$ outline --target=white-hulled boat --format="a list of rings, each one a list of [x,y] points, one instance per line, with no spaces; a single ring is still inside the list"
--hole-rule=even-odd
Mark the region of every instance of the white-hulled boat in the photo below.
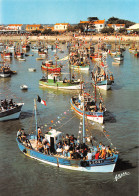
[[[12,105],[14,106],[10,106],[6,109],[5,110],[1,104],[0,108],[0,121],[5,121],[14,119],[18,119],[20,115],[22,107],[24,104],[25,103],[18,103],[16,104]]]
[[[35,72],[37,70],[34,68],[28,68],[28,71],[31,72]]]
[[[26,85],[21,85],[20,88],[22,90],[28,90],[28,86]]]

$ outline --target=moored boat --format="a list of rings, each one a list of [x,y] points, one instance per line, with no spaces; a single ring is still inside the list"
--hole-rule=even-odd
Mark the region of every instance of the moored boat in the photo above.
[[[57,65],[55,65],[54,66],[53,61],[49,60],[49,61],[42,62],[42,64],[41,68],[44,70],[52,72],[61,72],[61,67]]]
[[[4,66],[6,65],[0,67],[0,77],[4,77],[3,78],[11,76],[11,71],[9,66]]]
[[[80,79],[76,80],[72,80],[72,81],[66,79],[68,78],[65,78],[62,80],[59,78],[60,77],[54,74],[50,74],[52,75],[48,75],[48,78],[43,77],[43,78],[39,80],[39,85],[42,86],[49,88],[65,90],[81,90],[83,85],[81,81],[80,80]]]
[[[26,85],[21,85],[20,88],[22,90],[28,90],[28,86]]]

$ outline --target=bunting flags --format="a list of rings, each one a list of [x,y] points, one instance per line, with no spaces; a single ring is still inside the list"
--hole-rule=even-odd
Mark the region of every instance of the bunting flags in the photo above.
[[[46,101],[42,100],[38,95],[37,101],[46,106],[46,104],[47,106]]]

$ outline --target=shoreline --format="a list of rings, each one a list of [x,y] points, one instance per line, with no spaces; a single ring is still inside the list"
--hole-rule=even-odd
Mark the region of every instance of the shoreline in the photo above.
[[[101,41],[108,42],[116,42],[127,43],[139,42],[139,36],[128,36],[122,35],[116,36],[112,36],[96,35],[91,36],[87,35],[83,35],[75,37],[74,37],[70,35],[53,35],[55,36],[51,35],[53,36],[28,36],[28,41],[34,42],[37,41],[48,41],[46,42],[53,41],[57,41],[55,40],[62,41],[70,41],[72,39],[78,39],[83,40],[88,42],[91,41],[93,42],[101,40]],[[5,41],[17,41],[21,42],[22,41],[24,42],[26,40],[26,36],[22,36],[16,35],[11,36],[1,35],[0,38],[0,42]]]

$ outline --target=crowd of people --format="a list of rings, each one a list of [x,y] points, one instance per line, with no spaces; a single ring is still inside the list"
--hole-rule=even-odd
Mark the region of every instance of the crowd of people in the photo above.
[[[11,109],[16,106],[16,103],[12,101],[14,100],[12,99],[8,100],[4,99],[6,100],[1,100],[0,111],[2,111],[6,110]]]

